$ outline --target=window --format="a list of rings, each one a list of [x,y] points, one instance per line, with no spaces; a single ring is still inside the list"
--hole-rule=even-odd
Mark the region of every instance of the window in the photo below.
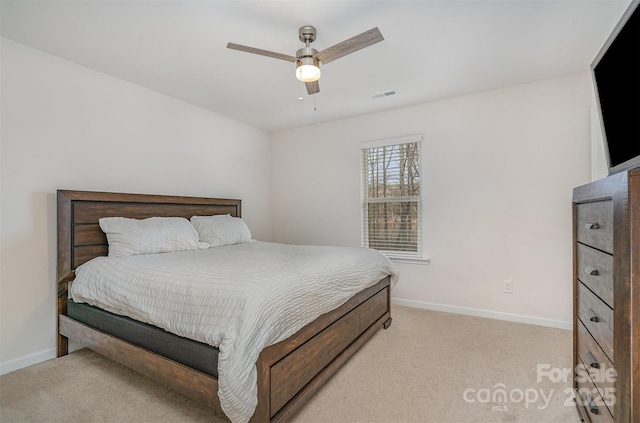
[[[423,135],[413,135],[405,137],[362,143],[362,202],[363,246],[380,250],[391,257],[406,258],[422,258],[421,231],[422,202],[421,189],[421,162],[420,145]]]

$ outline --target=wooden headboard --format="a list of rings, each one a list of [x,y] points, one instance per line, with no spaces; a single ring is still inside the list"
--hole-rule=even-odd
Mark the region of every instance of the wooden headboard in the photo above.
[[[59,283],[73,279],[75,269],[80,265],[95,257],[108,255],[108,246],[106,236],[99,227],[99,219],[103,217],[124,217],[141,219],[155,216],[164,217],[184,217],[188,219],[195,215],[206,215],[229,214],[235,217],[241,217],[241,200],[194,197],[117,193],[85,191],[57,190],[57,279]]]
[[[229,214],[235,217],[241,217],[241,200],[192,197],[83,191],[57,190],[57,305],[58,315],[67,315],[68,283],[75,278],[75,269],[80,265],[96,257],[108,255],[108,245],[106,236],[99,227],[99,219],[103,217],[124,217],[142,219],[150,217],[184,217],[188,219],[195,215],[206,215]],[[68,351],[68,339],[60,334],[58,318],[57,345],[58,356],[66,355]]]

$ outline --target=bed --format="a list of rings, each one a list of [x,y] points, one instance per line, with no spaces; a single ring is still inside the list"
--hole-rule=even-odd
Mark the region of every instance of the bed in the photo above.
[[[68,289],[76,275],[76,268],[91,260],[108,254],[108,241],[97,222],[104,217],[125,217],[139,219],[151,217],[181,217],[223,215],[241,217],[241,200],[229,199],[59,190],[57,194],[58,256],[57,267],[58,295],[58,357],[68,354],[68,340],[72,340],[145,375],[211,407],[219,415],[224,415],[218,396],[219,382],[215,367],[218,350],[212,346],[186,339],[131,319],[76,304],[69,300]],[[390,303],[392,275],[388,275],[372,285],[356,293],[340,306],[321,315],[287,338],[261,350],[255,364],[257,375],[257,405],[251,418],[253,422],[286,421],[381,327],[387,328],[391,324]]]

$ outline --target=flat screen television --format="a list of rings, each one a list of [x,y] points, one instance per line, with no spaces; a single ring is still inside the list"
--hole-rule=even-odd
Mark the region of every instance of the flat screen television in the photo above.
[[[605,150],[609,175],[640,166],[640,0],[633,0],[591,65],[591,72],[594,84],[596,103]]]

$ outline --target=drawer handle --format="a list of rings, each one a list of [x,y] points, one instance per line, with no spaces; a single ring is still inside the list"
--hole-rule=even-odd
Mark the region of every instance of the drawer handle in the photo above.
[[[589,319],[591,321],[596,323],[601,321],[601,318],[591,309],[589,309],[592,315]]]
[[[600,367],[600,362],[599,364],[593,355],[592,355],[591,351],[588,351],[586,355],[587,357],[587,361],[591,364],[589,364],[591,368],[599,369]]]
[[[584,272],[588,275],[596,276],[599,275],[598,269],[592,266],[589,265],[585,267]]]
[[[598,222],[594,221],[590,221],[585,224],[585,228],[587,229],[594,230],[599,229],[599,227]]]

